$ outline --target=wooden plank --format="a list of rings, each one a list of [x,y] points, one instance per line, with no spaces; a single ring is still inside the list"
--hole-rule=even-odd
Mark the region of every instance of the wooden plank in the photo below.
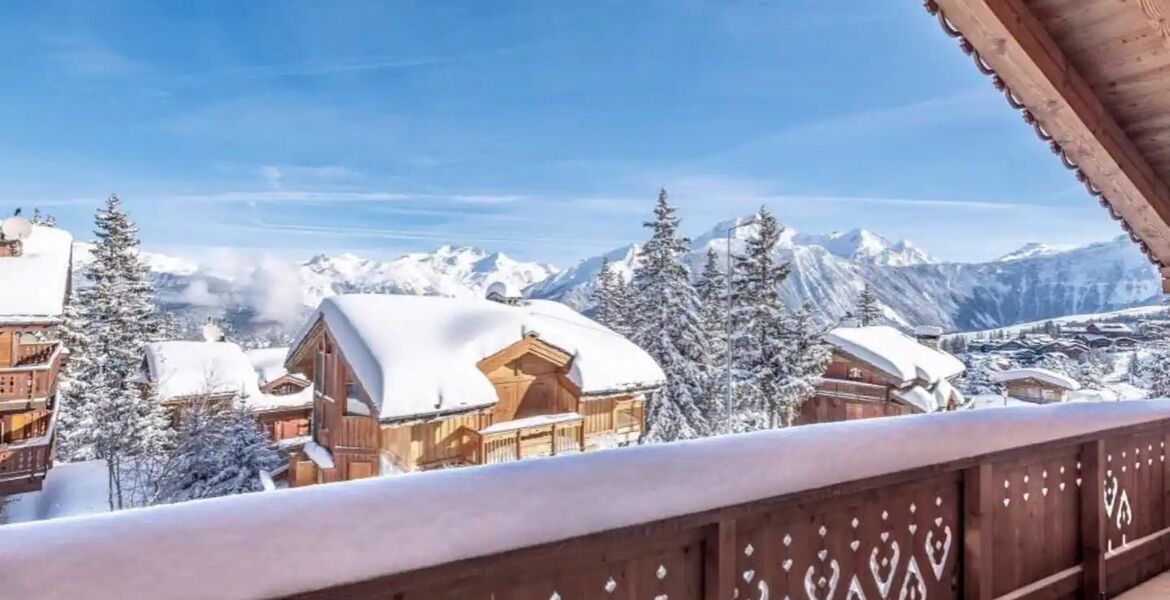
[[[1042,23],[1021,0],[935,0],[948,21],[955,26],[1051,136],[1103,194],[1163,263],[1170,264],[1170,190],[1114,119],[1082,75],[1074,69]]]
[[[1080,526],[1082,555],[1084,570],[1082,598],[1091,599],[1103,598],[1106,590],[1106,517],[1103,503],[1105,462],[1105,440],[1101,438],[1082,445],[1081,450]]]
[[[1083,574],[1083,565],[1078,565],[1054,574],[996,598],[996,600],[1036,600],[1060,597],[1064,594],[1074,591],[1080,587]]]
[[[993,535],[994,495],[992,465],[988,462],[966,470],[963,476],[963,524],[964,528],[963,597],[972,600],[989,600],[993,597],[994,577],[994,558]]]
[[[709,528],[704,544],[704,598],[715,600],[732,600],[735,586],[735,567],[736,525],[734,520],[722,520]]]

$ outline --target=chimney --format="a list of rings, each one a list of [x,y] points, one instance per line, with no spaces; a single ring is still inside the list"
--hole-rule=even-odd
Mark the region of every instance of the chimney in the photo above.
[[[20,257],[23,253],[23,245],[20,239],[0,239],[0,258],[13,257]]]
[[[940,349],[940,341],[942,334],[942,328],[935,326],[918,326],[914,328],[914,336],[919,343],[936,350]]]

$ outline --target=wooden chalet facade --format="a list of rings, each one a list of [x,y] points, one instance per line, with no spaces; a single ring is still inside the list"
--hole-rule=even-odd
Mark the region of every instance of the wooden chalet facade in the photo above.
[[[475,371],[489,384],[491,397],[469,406],[392,414],[379,408],[329,323],[319,312],[288,358],[288,370],[307,374],[315,389],[312,419],[312,442],[290,462],[290,484],[295,486],[446,467],[508,462],[533,457],[579,452],[637,439],[643,429],[646,394],[662,383],[657,380],[596,394],[583,389],[572,380],[575,356],[535,334],[516,337],[473,363]],[[474,302],[507,311],[525,311],[523,306],[498,305],[485,299]],[[414,298],[409,303],[466,303],[446,298]],[[386,296],[383,301],[398,305],[400,297]],[[446,367],[439,365],[418,366],[420,370]],[[603,335],[621,339],[606,329]],[[602,328],[594,323],[593,336]]]
[[[889,327],[872,327],[843,327],[832,331],[824,338],[833,350],[830,363],[817,386],[816,396],[803,404],[796,424],[807,424],[903,415],[951,409],[962,403],[962,395],[951,387],[948,380],[960,374],[963,368],[961,363],[935,346],[936,334],[922,343]],[[921,362],[931,364],[932,368],[922,369],[915,366]]]
[[[1003,371],[994,375],[993,380],[1003,385],[1007,396],[1015,399],[1038,404],[1045,404],[1063,402],[1068,401],[1068,392],[1080,389],[1080,385],[1074,380],[1064,375],[1046,369],[1033,367]]]
[[[66,232],[46,227],[34,227],[29,238],[15,244],[0,242],[0,346],[0,496],[39,490],[45,476],[53,464],[58,376],[67,353],[58,339],[58,330],[70,290],[72,237]],[[14,290],[18,297],[9,297],[7,290]]]

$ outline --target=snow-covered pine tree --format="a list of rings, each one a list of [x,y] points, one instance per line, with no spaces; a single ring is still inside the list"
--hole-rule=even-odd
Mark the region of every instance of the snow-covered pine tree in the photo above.
[[[795,314],[782,307],[781,331],[785,352],[772,358],[773,364],[771,377],[776,378],[776,398],[770,402],[770,413],[779,417],[779,422],[772,425],[789,426],[793,424],[802,405],[816,394],[816,387],[829,364],[831,352],[822,340],[823,332],[814,323],[812,306],[806,303]]]
[[[34,211],[32,216],[29,220],[30,224],[48,227],[56,227],[57,220],[55,216],[47,213],[43,213],[39,207],[34,207]]]
[[[754,231],[747,239],[744,253],[733,255],[731,318],[732,322],[731,351],[731,367],[733,372],[735,404],[735,430],[742,431],[777,426],[781,410],[778,388],[781,384],[776,368],[785,353],[785,317],[779,294],[779,286],[788,274],[788,265],[777,263],[774,252],[783,228],[769,211],[763,207],[757,215]]]
[[[1138,352],[1134,351],[1129,356],[1126,370],[1127,374],[1127,380],[1131,385],[1140,386],[1143,378],[1142,365]]]
[[[642,440],[648,442],[669,441],[699,437],[709,433],[712,429],[702,412],[706,382],[703,365],[707,363],[707,343],[702,320],[702,309],[684,261],[690,241],[678,234],[679,220],[665,190],[661,190],[654,211],[654,219],[643,224],[652,230],[651,238],[640,250],[640,265],[634,270],[633,282],[637,327],[631,339],[645,350],[659,363],[666,375],[666,384],[652,395],[647,408],[646,427]]]
[[[727,276],[719,266],[718,255],[714,249],[708,248],[702,270],[695,284],[702,311],[702,320],[708,344],[708,360],[706,364],[707,391],[704,399],[706,404],[701,408],[711,423],[719,423],[726,420],[727,369]]]
[[[71,353],[61,392],[60,452],[63,460],[101,458],[108,462],[111,508],[121,508],[134,502],[135,490],[127,489],[140,460],[152,460],[166,443],[168,417],[152,394],[144,394],[129,380],[140,368],[144,344],[159,334],[160,320],[155,303],[155,291],[147,276],[147,268],[138,257],[137,228],[123,209],[119,198],[112,194],[95,216],[96,234],[92,264],[84,274],[89,284],[78,289],[66,317],[65,334]]]
[[[1164,349],[1159,349],[1150,353],[1142,365],[1143,377],[1149,398],[1170,398],[1170,350]]]
[[[621,274],[614,270],[608,258],[604,258],[598,273],[595,278],[593,291],[591,297],[595,306],[594,313],[597,320],[616,332],[628,337],[632,334],[635,328],[631,287],[625,280]]]
[[[864,285],[859,295],[855,309],[854,315],[861,326],[866,326],[875,325],[879,322],[883,315],[882,309],[870,284],[867,281]]]
[[[202,402],[187,414],[176,435],[176,440],[158,480],[156,502],[167,503],[261,491],[260,471],[272,471],[282,465],[285,460],[264,434],[254,417],[242,406],[225,408]]]

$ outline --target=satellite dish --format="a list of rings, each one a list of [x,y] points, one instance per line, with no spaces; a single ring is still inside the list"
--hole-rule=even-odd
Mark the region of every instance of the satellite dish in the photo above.
[[[508,282],[502,281],[496,281],[488,286],[485,296],[489,300],[507,304],[514,304],[518,302],[521,297],[520,291],[513,285]]]
[[[0,238],[8,240],[23,240],[29,237],[32,232],[32,226],[29,221],[20,217],[11,217],[0,223]]]
[[[208,342],[221,342],[226,341],[226,336],[223,330],[218,325],[210,321],[203,325],[201,333],[204,340]]]

